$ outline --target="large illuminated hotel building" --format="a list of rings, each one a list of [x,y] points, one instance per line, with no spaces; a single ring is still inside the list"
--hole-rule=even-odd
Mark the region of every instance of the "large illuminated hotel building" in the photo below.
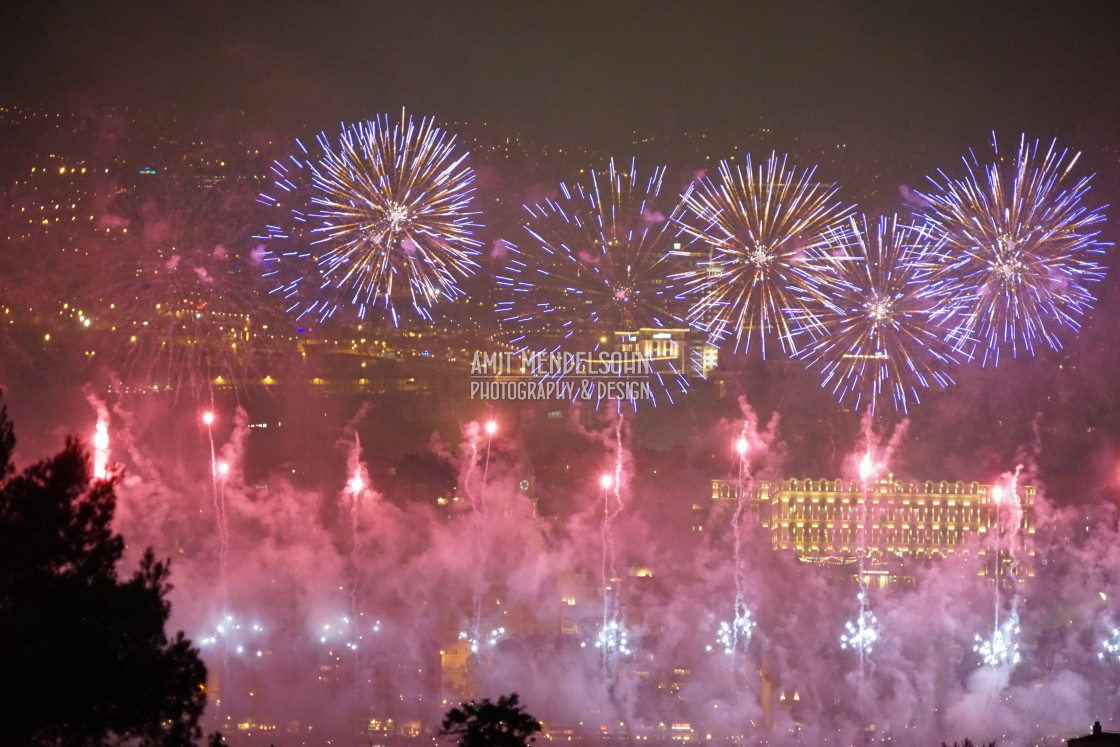
[[[907,570],[916,561],[926,561],[961,553],[972,553],[989,558],[979,572],[1009,583],[1033,575],[1031,538],[1035,531],[1035,486],[1019,486],[1013,499],[990,486],[972,482],[903,482],[889,475],[862,484],[858,481],[797,479],[752,482],[743,484],[745,513],[768,532],[774,550],[795,551],[803,563],[853,567],[862,556],[865,583],[883,585],[913,581]],[[736,480],[712,480],[712,506],[739,502],[740,485]],[[699,517],[693,528],[704,528]]]

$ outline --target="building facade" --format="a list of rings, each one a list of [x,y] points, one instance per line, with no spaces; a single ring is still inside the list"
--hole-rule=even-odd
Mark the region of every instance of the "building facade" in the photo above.
[[[794,551],[803,562],[826,565],[862,564],[868,583],[882,585],[912,580],[901,568],[909,561],[926,561],[961,553],[975,553],[988,559],[980,572],[1009,585],[1033,575],[1031,536],[1035,533],[1035,486],[1018,486],[1012,495],[1005,490],[973,482],[903,482],[889,475],[869,481],[794,479],[752,482],[742,486],[744,497],[741,514],[768,530],[773,549]],[[736,481],[712,480],[712,503],[739,502],[740,486]]]

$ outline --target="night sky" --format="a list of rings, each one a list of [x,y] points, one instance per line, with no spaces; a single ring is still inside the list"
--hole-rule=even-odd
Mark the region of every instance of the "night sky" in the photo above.
[[[113,105],[152,107],[175,104],[204,115],[240,111],[261,124],[322,127],[403,107],[449,120],[481,121],[536,137],[612,143],[631,134],[680,130],[723,131],[763,124],[899,146],[913,141],[975,142],[990,129],[1012,129],[1077,141],[1114,142],[1120,58],[1116,44],[1117,14],[1113,3],[899,3],[607,2],[534,3],[489,1],[473,3],[114,2],[95,4],[31,3],[8,9],[0,36],[0,99],[73,108]]]

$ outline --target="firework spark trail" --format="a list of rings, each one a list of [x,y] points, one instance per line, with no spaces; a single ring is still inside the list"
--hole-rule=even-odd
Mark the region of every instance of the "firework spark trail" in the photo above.
[[[904,419],[894,430],[885,447],[881,447],[873,429],[874,421],[870,413],[865,412],[862,419],[863,439],[867,446],[857,466],[861,490],[861,495],[857,521],[857,562],[859,611],[855,619],[845,622],[845,632],[841,637],[841,649],[854,649],[859,654],[861,686],[867,686],[865,678],[867,659],[880,637],[878,621],[873,611],[865,572],[868,553],[867,528],[870,516],[868,512],[871,494],[881,474],[888,473],[888,466],[893,455],[909,426],[909,420]],[[862,704],[864,695],[862,691],[860,696]]]
[[[861,550],[857,556],[858,580],[859,587],[858,600],[861,607],[855,624],[847,623],[848,634],[842,640],[842,646],[856,649],[859,654],[861,680],[865,672],[866,657],[871,651],[878,637],[876,626],[876,619],[871,609],[865,574],[867,552],[866,527],[868,523],[868,507],[872,483],[878,475],[878,467],[873,460],[870,446],[860,461],[859,472],[861,487],[861,497],[858,530],[858,540]]]
[[[358,558],[360,546],[360,510],[368,483],[368,476],[361,460],[361,446],[358,434],[355,430],[353,444],[348,453],[348,478],[345,491],[350,497],[351,544],[350,555],[350,563],[353,575],[349,590],[349,616],[345,619],[348,624],[350,620],[360,621],[364,615],[359,609],[358,597],[363,579],[363,573]],[[364,646],[360,651],[356,640],[348,644],[356,657],[353,669],[354,686],[356,691],[361,685],[363,674],[362,658],[364,654]],[[358,640],[362,637],[359,631]]]
[[[845,633],[840,637],[841,649],[852,649],[857,652],[859,661],[859,684],[858,700],[861,714],[866,715],[867,659],[879,638],[877,618],[871,608],[865,576],[865,558],[867,554],[866,527],[868,522],[867,509],[873,481],[878,476],[878,467],[872,457],[871,446],[870,417],[865,417],[867,449],[859,464],[859,477],[861,485],[861,497],[857,531],[859,548],[857,552],[858,594],[859,609],[856,618],[845,623]]]
[[[476,492],[471,486],[471,478],[479,460],[477,431],[478,423],[471,423],[471,456],[465,483],[468,487],[474,518],[475,537],[478,556],[472,597],[473,613],[470,630],[460,634],[460,638],[468,641],[472,653],[478,653],[483,641],[482,624],[483,593],[485,584],[489,552],[489,546],[486,532],[487,516],[486,492],[492,439],[497,431],[497,422],[490,420],[485,423],[486,443],[480,489]],[[491,632],[487,639],[496,642],[504,636],[504,627]]]
[[[737,648],[739,633],[745,608],[744,591],[744,573],[741,543],[741,528],[742,514],[745,498],[746,487],[744,479],[747,468],[748,441],[745,434],[749,424],[744,422],[743,431],[736,443],[738,458],[737,503],[733,518],[734,548],[734,581],[735,589],[734,620],[731,631],[732,635],[733,650]]]
[[[424,117],[417,122],[402,112],[400,123],[391,124],[388,115],[342,129],[335,144],[324,132],[318,136],[314,153],[297,141],[301,153],[273,163],[274,190],[258,197],[258,202],[285,211],[287,217],[269,225],[256,238],[267,241],[264,275],[278,283],[270,293],[283,299],[289,312],[323,321],[335,315],[342,303],[354,307],[360,320],[372,313],[384,314],[394,327],[400,323],[399,307],[405,299],[421,319],[430,321],[433,304],[465,295],[457,283],[476,272],[479,242],[470,236],[477,213],[470,210],[474,194],[474,172],[455,148],[455,139]]]
[[[1018,642],[1019,627],[1015,548],[1022,519],[1022,509],[1018,491],[1018,482],[1023,466],[1019,464],[1011,476],[1006,490],[1000,485],[993,486],[991,492],[993,523],[995,534],[994,602],[992,635],[985,640],[977,633],[973,649],[980,656],[982,665],[992,667],[1018,664],[1021,658]],[[1002,623],[1004,601],[1001,596],[1001,589],[1004,579],[1003,554],[1006,550],[1008,556],[1007,573],[1010,589],[1010,613]],[[1009,535],[1005,546],[1003,539],[1003,534]]]
[[[734,592],[732,616],[730,620],[720,620],[715,635],[715,645],[705,645],[707,651],[718,651],[730,657],[731,670],[735,670],[737,656],[748,648],[756,626],[750,606],[747,602],[746,563],[744,558],[742,529],[744,521],[744,511],[757,494],[754,485],[755,473],[772,453],[775,438],[776,416],[765,431],[760,429],[757,416],[744,397],[739,397],[739,406],[743,417],[739,431],[732,444],[737,463],[736,496],[735,508],[731,517],[733,550],[733,582]]]
[[[993,162],[982,165],[972,151],[964,160],[967,175],[956,180],[939,171],[938,178],[930,177],[932,191],[921,194],[927,204],[917,211],[930,230],[944,239],[950,259],[940,270],[939,276],[959,278],[966,291],[963,303],[967,311],[960,323],[962,341],[968,341],[970,358],[978,346],[982,363],[998,365],[1001,353],[1009,349],[1013,358],[1022,353],[1033,355],[1040,342],[1057,351],[1062,347],[1059,333],[1063,327],[1078,331],[1081,317],[1097,302],[1089,286],[1105,276],[1101,259],[1110,243],[1100,240],[1105,208],[1084,205],[1092,177],[1083,177],[1071,184],[1067,178],[1081,154],[1071,154],[1053,141],[1047,146],[1020,136],[1018,151],[1012,159],[1001,158],[993,132]]]
[[[807,260],[790,271],[800,281],[792,291],[801,304],[790,311],[790,320],[810,339],[795,356],[822,376],[821,386],[830,389],[840,402],[875,415],[882,401],[891,400],[895,409],[906,414],[910,405],[920,402],[919,390],[936,386],[943,389],[954,384],[946,369],[961,361],[959,329],[952,327],[962,290],[951,278],[938,275],[937,269],[946,261],[939,241],[923,228],[899,222],[897,216],[880,218],[870,229],[865,216],[852,217],[847,226],[829,228],[821,244],[806,250]]]
[[[602,621],[595,643],[601,654],[604,673],[609,675],[616,656],[629,654],[629,633],[620,617],[619,590],[616,586],[617,573],[612,528],[613,519],[622,511],[623,451],[622,433],[624,424],[624,416],[618,413],[615,428],[615,461],[613,470],[600,476],[600,484],[603,495],[603,518],[601,533],[603,547],[601,571],[601,580],[603,600]]]
[[[212,495],[219,541],[219,582],[223,611],[228,608],[228,559],[229,541],[224,490],[224,475],[229,466],[218,460],[212,427],[216,416],[211,409],[203,413],[202,418],[207,430],[210,448],[212,487]]]
[[[1001,605],[1002,557],[1002,525],[1000,513],[1000,509],[1003,502],[1003,490],[1001,486],[997,485],[992,488],[991,498],[993,503],[995,540],[995,554],[993,608],[993,636],[1000,628]]]
[[[752,420],[744,420],[741,432],[734,445],[738,463],[737,492],[736,506],[732,519],[734,569],[733,570],[734,591],[733,614],[731,621],[720,621],[716,634],[716,648],[709,644],[706,648],[709,652],[716,649],[731,657],[733,668],[737,654],[746,648],[750,641],[755,625],[745,598],[745,569],[742,556],[741,526],[743,509],[747,500],[749,473],[748,453],[750,448],[749,436],[753,424]]]
[[[362,570],[358,560],[360,541],[359,525],[361,504],[368,482],[364,466],[361,462],[361,446],[359,436],[355,431],[352,445],[348,452],[348,477],[345,493],[349,495],[351,532],[351,541],[350,560],[354,575],[349,589],[350,616],[356,620],[358,615],[358,605],[357,598],[362,580]]]
[[[738,459],[737,502],[733,517],[734,586],[735,590],[733,617],[731,623],[721,622],[717,637],[717,641],[721,646],[724,653],[734,657],[749,644],[754,625],[745,597],[745,570],[742,555],[741,529],[743,508],[747,499],[749,472],[748,453],[749,449],[748,430],[751,426],[751,421],[744,421],[741,434],[734,444]]]
[[[617,166],[612,158],[604,171],[591,170],[587,183],[559,184],[563,196],[525,207],[528,245],[520,248],[507,241],[508,262],[494,280],[504,298],[495,305],[499,320],[509,330],[507,342],[523,349],[578,352],[593,351],[626,343],[618,337],[647,328],[684,330],[688,326],[681,318],[684,308],[666,284],[676,262],[671,255],[673,237],[668,216],[673,206],[661,195],[665,168],[657,167],[648,178],[640,177],[633,159],[628,168]],[[651,377],[652,403],[672,402],[688,390],[688,377],[700,374],[702,360],[684,355],[678,335],[668,340],[670,352],[655,354],[659,365]]]
[[[202,413],[202,420],[206,427],[209,441],[211,462],[212,496],[219,542],[219,589],[220,605],[223,617],[229,615],[230,601],[228,579],[228,557],[229,545],[224,488],[224,483],[225,463],[218,461],[212,426],[216,417],[212,409]],[[222,678],[228,677],[230,651],[230,640],[223,637],[222,662]]]
[[[790,290],[799,280],[794,270],[806,260],[806,252],[819,245],[826,230],[842,230],[843,220],[853,208],[843,207],[836,201],[837,187],[815,182],[815,167],[801,171],[774,153],[756,169],[748,154],[744,165],[721,161],[716,179],[704,178],[690,185],[682,197],[682,209],[673,215],[680,234],[691,238],[687,246],[671,253],[689,260],[689,267],[671,278],[681,286],[680,297],[689,301],[688,322],[706,331],[712,341],[729,341],[732,352],[748,352],[755,343],[764,359],[767,354],[767,344],[775,338],[784,353],[792,356],[799,348],[798,336],[814,327],[799,297]],[[799,310],[798,325],[790,324],[790,310]]]
[[[607,631],[612,624],[617,624],[617,607],[613,592],[618,591],[612,587],[615,574],[613,540],[611,529],[612,513],[610,503],[611,494],[617,487],[613,477],[608,473],[601,476],[600,483],[603,494],[603,521],[601,527],[601,536],[603,548],[601,564],[602,616],[600,631]],[[609,652],[604,651],[604,657]]]
[[[482,607],[482,594],[485,578],[489,549],[484,527],[487,511],[486,494],[492,439],[497,427],[495,421],[487,421],[485,428],[487,436],[481,485],[478,496],[480,508],[476,518],[477,523],[480,554],[474,596],[474,606],[475,610],[474,625],[475,641],[479,640],[481,629]]]

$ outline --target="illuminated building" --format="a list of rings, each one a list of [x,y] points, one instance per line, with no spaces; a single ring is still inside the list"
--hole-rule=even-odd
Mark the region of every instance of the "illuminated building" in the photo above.
[[[706,379],[718,364],[718,349],[703,336],[688,328],[641,328],[634,331],[614,331],[613,336],[613,351],[637,354],[650,361],[654,371],[659,373],[678,372],[686,376],[697,375]]]
[[[1004,586],[1034,574],[1029,559],[1035,554],[1028,539],[1035,533],[1034,510],[1035,486],[1020,486],[1017,505],[1010,501],[1000,502],[994,487],[973,482],[902,482],[889,475],[863,487],[859,481],[795,479],[754,482],[743,506],[748,515],[769,533],[774,550],[794,550],[802,562],[824,565],[848,565],[864,559],[865,582],[877,585],[913,581],[902,569],[908,561],[922,561],[971,552],[991,558],[979,573],[998,576]],[[738,502],[739,490],[736,481],[712,480],[712,503]],[[998,575],[993,558],[999,557]]]

